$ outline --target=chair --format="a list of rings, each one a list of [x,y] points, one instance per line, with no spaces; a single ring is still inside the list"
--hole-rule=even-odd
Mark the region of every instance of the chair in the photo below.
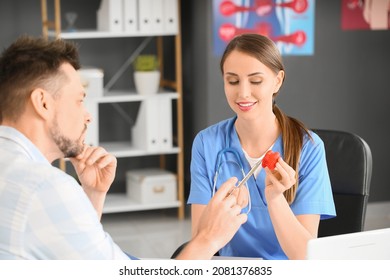
[[[372,154],[369,146],[362,138],[355,134],[347,132],[330,130],[316,129],[312,129],[324,142],[328,167],[336,209],[337,217],[332,219],[321,220],[319,228],[318,237],[350,233],[363,231],[372,173]]]

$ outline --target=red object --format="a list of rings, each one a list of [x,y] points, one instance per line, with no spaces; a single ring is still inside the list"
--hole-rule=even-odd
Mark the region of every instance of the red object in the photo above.
[[[295,0],[285,3],[277,4],[275,5],[282,7],[287,7],[292,9],[297,13],[303,13],[307,10],[308,6],[308,1],[306,0]]]
[[[225,23],[220,26],[219,31],[219,35],[221,39],[225,41],[229,41],[237,35],[254,32],[268,37],[275,42],[284,42],[284,43],[297,45],[298,47],[304,45],[307,39],[306,36],[306,32],[298,30],[293,33],[285,35],[275,36],[272,35],[272,27],[269,23],[263,22],[257,24],[254,29],[244,28],[239,28],[230,23]]]
[[[270,13],[274,7],[290,8],[296,13],[303,13],[307,10],[308,6],[308,0],[293,0],[289,2],[283,3],[275,3],[271,0],[256,0],[252,6],[239,6],[234,3],[230,0],[226,0],[221,3],[219,8],[221,14],[225,16],[230,16],[236,13],[255,11],[259,16],[264,16]]]
[[[277,42],[282,41],[280,42],[290,43],[298,46],[302,46],[305,44],[306,40],[306,33],[303,31],[298,30],[298,31],[288,35],[285,35],[273,37],[270,38],[274,41]]]
[[[267,167],[271,170],[274,170],[277,162],[280,157],[280,156],[279,152],[274,152],[270,150],[265,155],[262,161],[262,166],[263,168]]]

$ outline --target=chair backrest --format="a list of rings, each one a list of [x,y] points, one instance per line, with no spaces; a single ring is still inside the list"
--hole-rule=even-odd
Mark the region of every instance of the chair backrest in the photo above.
[[[372,156],[370,148],[366,142],[356,134],[340,131],[313,129],[324,142],[327,162],[337,214],[336,218],[325,220],[321,219],[318,236],[321,237],[363,231],[372,173]]]

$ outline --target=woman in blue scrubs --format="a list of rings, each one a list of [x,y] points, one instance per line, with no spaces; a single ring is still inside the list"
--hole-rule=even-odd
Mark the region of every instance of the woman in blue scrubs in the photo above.
[[[240,181],[243,177],[240,167],[246,174],[257,161],[261,159],[268,150],[278,151],[281,156],[276,165],[275,170],[259,167],[247,183],[247,188],[240,188],[240,200],[244,205],[250,198],[250,207],[246,208],[248,220],[239,230],[230,242],[219,251],[219,255],[228,256],[255,257],[266,259],[304,259],[308,240],[316,238],[320,220],[336,216],[323,142],[316,134],[309,130],[299,120],[285,115],[274,101],[285,79],[285,72],[281,56],[275,44],[265,36],[254,34],[244,34],[236,37],[228,44],[221,59],[220,65],[223,77],[225,94],[229,105],[236,116],[213,125],[198,133],[193,143],[191,165],[191,187],[188,203],[192,205],[192,233],[196,234],[200,218],[207,204],[222,182],[231,177],[237,177]]]

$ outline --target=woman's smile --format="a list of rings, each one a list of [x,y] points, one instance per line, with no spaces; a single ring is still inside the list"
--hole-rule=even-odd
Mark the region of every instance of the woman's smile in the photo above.
[[[257,103],[258,102],[238,102],[235,104],[237,104],[240,109],[240,110],[244,111],[248,111],[252,109]]]

